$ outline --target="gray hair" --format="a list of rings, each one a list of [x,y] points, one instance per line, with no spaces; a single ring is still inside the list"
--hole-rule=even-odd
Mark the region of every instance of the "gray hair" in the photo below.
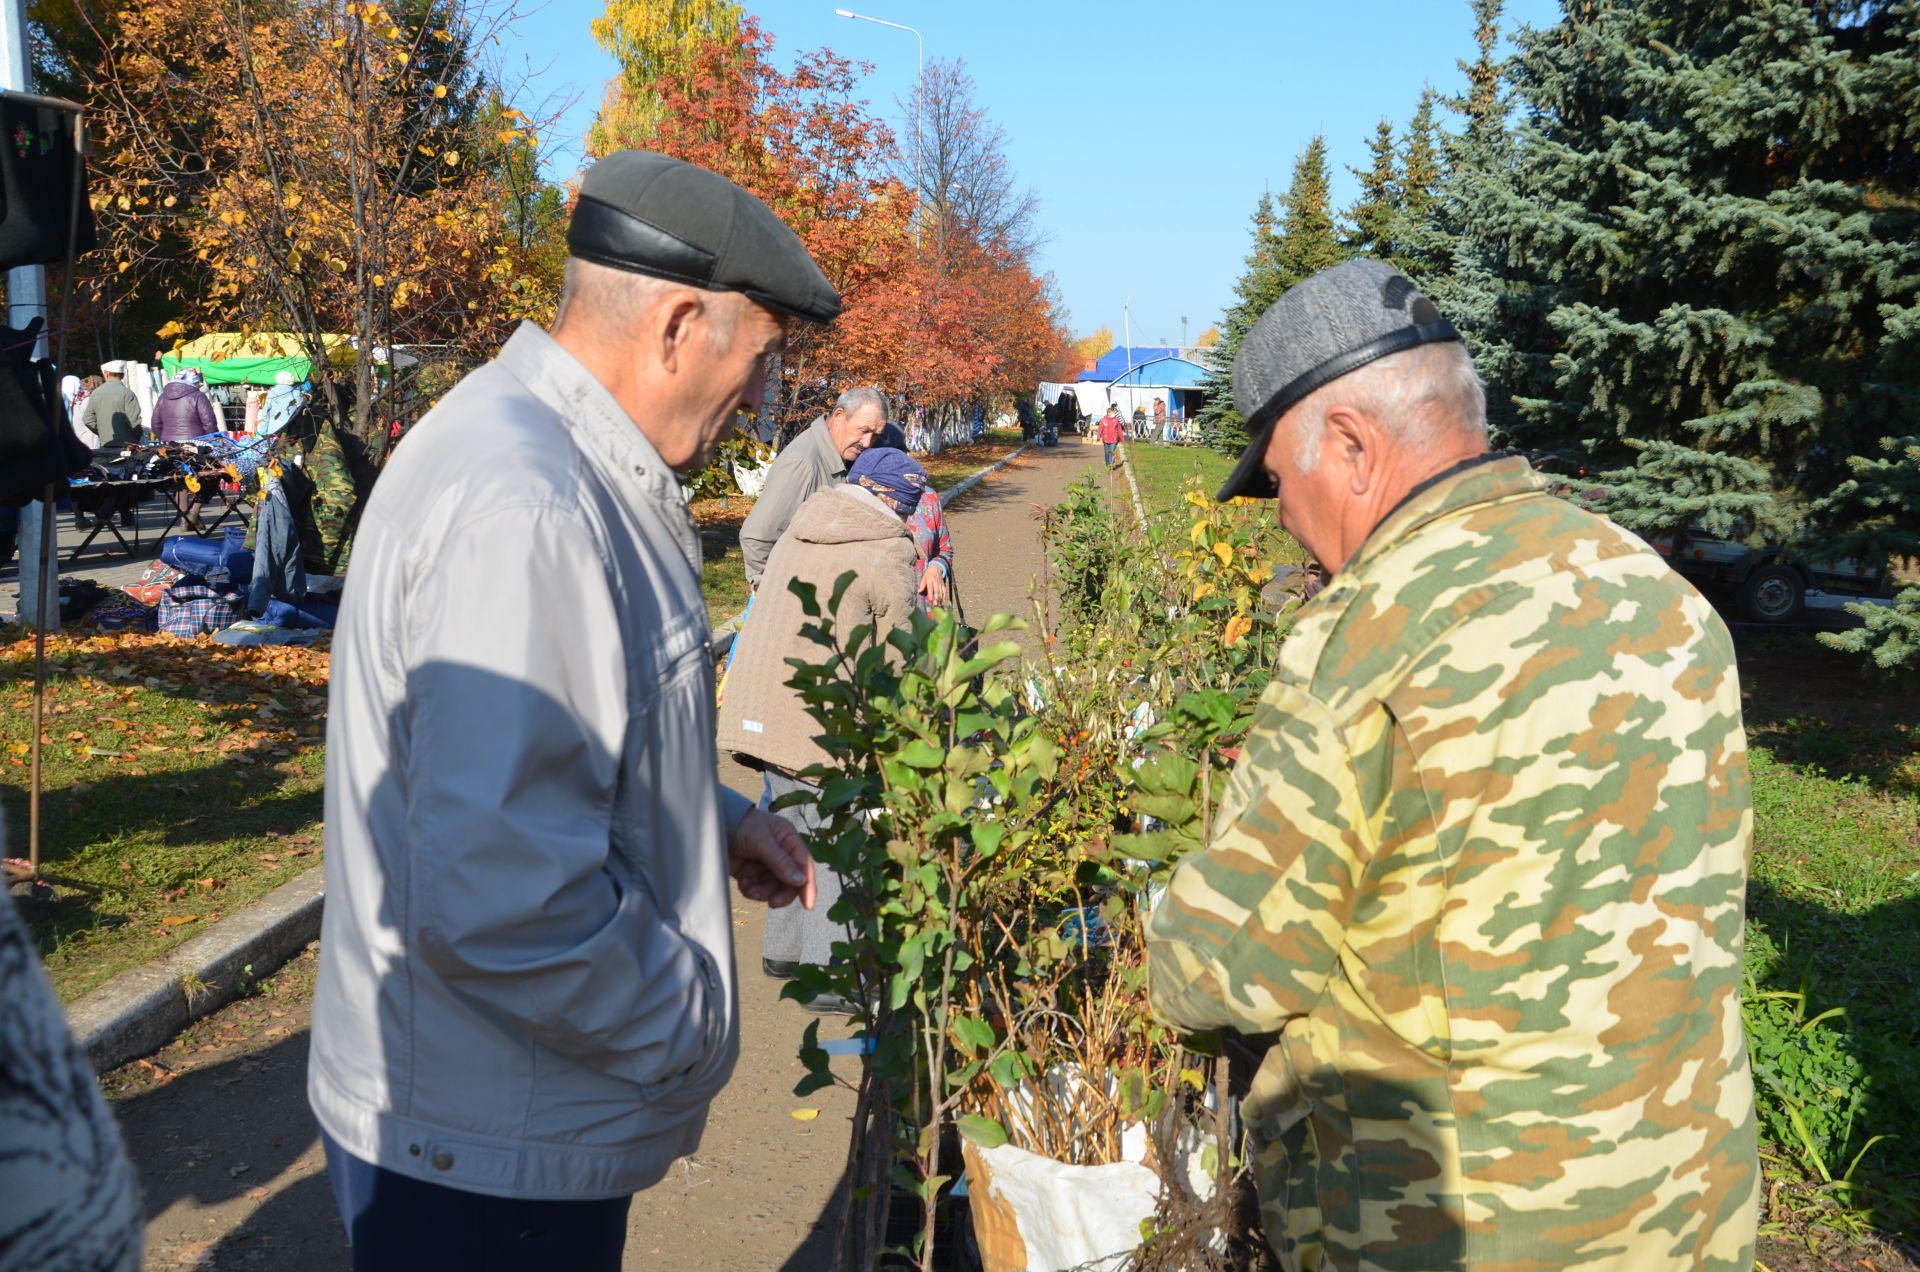
[[[1339,403],[1354,406],[1376,419],[1390,435],[1407,448],[1418,451],[1432,446],[1450,431],[1485,446],[1485,388],[1464,345],[1456,340],[1426,344],[1378,359],[1314,391],[1289,413],[1298,415],[1292,431],[1296,466],[1303,475],[1317,470],[1327,411]]]
[[[618,331],[633,329],[668,291],[691,286],[650,275],[609,267],[571,256],[565,261],[563,283],[553,325],[556,332],[570,320],[587,321]],[[729,343],[737,327],[738,307],[709,301],[706,308],[711,336],[716,344]]]
[[[889,403],[885,393],[876,386],[862,385],[848,388],[837,399],[833,410],[850,417],[869,407],[876,408],[883,423],[888,419]]]

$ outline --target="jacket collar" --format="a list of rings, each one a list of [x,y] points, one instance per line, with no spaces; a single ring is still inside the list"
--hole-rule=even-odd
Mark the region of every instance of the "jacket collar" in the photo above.
[[[833,476],[843,476],[850,468],[833,443],[833,439],[827,422],[828,416],[824,414],[816,418],[805,434],[817,448],[823,464]]]
[[[1370,563],[1391,550],[1394,545],[1427,524],[1472,505],[1491,502],[1516,495],[1546,492],[1551,486],[1523,457],[1491,453],[1462,462],[1420,483],[1385,516],[1339,573],[1346,578],[1362,573]]]
[[[697,574],[700,569],[699,543],[681,492],[679,479],[626,411],[584,365],[540,327],[524,320],[500,351],[496,361],[556,413],[591,464],[626,495],[674,510],[667,521]]]

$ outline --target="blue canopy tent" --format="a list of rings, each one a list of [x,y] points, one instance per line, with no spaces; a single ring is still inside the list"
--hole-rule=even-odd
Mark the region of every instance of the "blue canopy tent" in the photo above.
[[[1154,401],[1164,402],[1169,414],[1176,412],[1189,421],[1206,399],[1202,386],[1208,373],[1205,367],[1184,354],[1191,352],[1173,347],[1137,347],[1117,348],[1102,356],[1093,368],[1081,374],[1071,386],[1042,385],[1042,396],[1050,401],[1061,386],[1074,388],[1083,413],[1097,417],[1110,404],[1117,406],[1123,416],[1130,416],[1137,407],[1152,415]]]

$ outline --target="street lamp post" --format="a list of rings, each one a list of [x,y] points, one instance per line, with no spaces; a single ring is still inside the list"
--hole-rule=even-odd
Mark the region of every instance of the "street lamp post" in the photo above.
[[[836,15],[851,20],[862,20],[910,32],[915,35],[919,52],[919,77],[916,82],[913,126],[914,130],[916,197],[922,195],[921,144],[918,115],[919,97],[924,87],[924,40],[917,28],[837,8]],[[916,211],[916,226],[918,222],[918,215]]]

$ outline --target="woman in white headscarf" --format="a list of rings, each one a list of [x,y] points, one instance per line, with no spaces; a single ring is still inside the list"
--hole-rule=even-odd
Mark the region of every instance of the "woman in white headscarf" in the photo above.
[[[80,441],[90,449],[96,449],[101,445],[100,438],[82,422],[81,409],[84,393],[81,380],[78,376],[69,374],[62,377],[60,384],[60,392],[72,429]]]

